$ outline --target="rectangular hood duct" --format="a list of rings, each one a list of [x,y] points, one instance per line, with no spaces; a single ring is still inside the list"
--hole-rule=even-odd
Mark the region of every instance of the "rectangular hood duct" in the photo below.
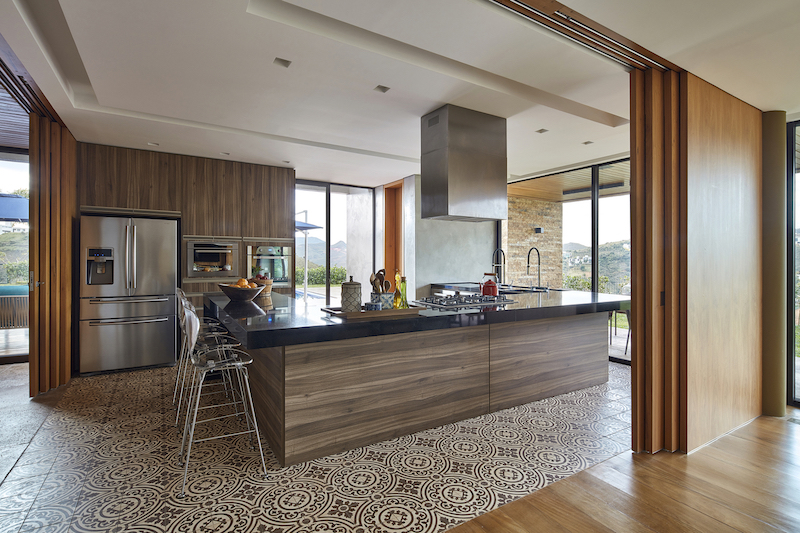
[[[421,160],[421,218],[477,222],[507,219],[507,168],[506,119],[448,104],[422,117],[421,124],[422,155]]]

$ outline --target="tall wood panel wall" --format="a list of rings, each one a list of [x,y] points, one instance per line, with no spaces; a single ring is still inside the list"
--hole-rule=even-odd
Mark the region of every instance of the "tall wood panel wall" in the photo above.
[[[78,211],[76,192],[76,165],[77,143],[68,130],[57,123],[32,114],[30,118],[30,145],[29,152],[31,184],[30,195],[30,216],[31,232],[30,267],[33,272],[34,288],[30,295],[30,347],[29,351],[30,389],[31,396],[66,383],[71,376],[72,316],[73,231]]]
[[[182,231],[184,235],[199,235],[245,237],[294,238],[294,191],[295,173],[292,169],[84,143],[79,143],[78,184],[80,205],[137,209],[180,211],[182,215]]]
[[[687,342],[686,365],[687,437],[686,450],[690,451],[760,415],[761,411],[761,274],[761,142],[762,112],[687,72],[682,77],[683,178],[687,188]]]
[[[633,451],[681,450],[690,451],[761,414],[761,112],[688,73],[633,70],[631,74],[631,155],[632,301]]]

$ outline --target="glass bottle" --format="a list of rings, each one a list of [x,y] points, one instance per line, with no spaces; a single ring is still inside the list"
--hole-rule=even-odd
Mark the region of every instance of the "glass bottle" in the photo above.
[[[401,277],[400,286],[401,299],[400,303],[399,308],[404,309],[408,309],[409,305],[407,299],[407,286],[405,277]]]
[[[396,270],[395,279],[395,289],[393,303],[393,308],[396,309],[402,308],[401,305],[402,298],[401,291],[401,277],[398,270]]]

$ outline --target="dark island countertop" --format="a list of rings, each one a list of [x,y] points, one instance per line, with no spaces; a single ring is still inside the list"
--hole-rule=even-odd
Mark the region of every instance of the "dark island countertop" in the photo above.
[[[383,335],[533,320],[630,309],[630,299],[626,296],[574,291],[549,291],[551,292],[508,295],[516,302],[497,309],[471,309],[455,311],[421,310],[418,316],[399,319],[348,322],[338,318],[333,318],[320,309],[325,305],[315,301],[304,302],[286,295],[274,293],[269,297],[260,297],[252,302],[232,302],[221,293],[207,293],[204,298],[205,314],[219,319],[246,348],[255,349]]]

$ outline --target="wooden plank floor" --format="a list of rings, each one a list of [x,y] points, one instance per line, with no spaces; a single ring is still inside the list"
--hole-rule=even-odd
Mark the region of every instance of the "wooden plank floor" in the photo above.
[[[497,532],[699,532],[800,532],[800,410],[789,408],[786,418],[762,417],[690,455],[663,452],[653,455],[622,454],[506,505],[453,529],[452,533]]]

